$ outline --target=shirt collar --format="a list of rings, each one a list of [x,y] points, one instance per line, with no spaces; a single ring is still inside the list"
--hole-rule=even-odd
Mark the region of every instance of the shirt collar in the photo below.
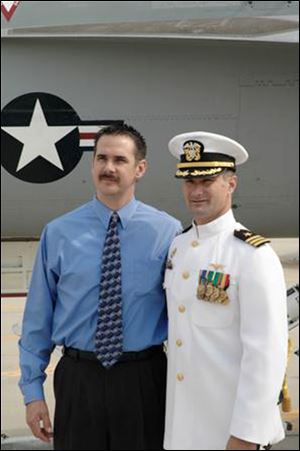
[[[193,227],[196,231],[197,235],[201,238],[202,237],[207,237],[218,234],[227,229],[235,226],[236,222],[232,211],[231,209],[223,215],[214,220],[209,223],[202,225],[197,225],[193,220]]]
[[[123,229],[125,229],[134,214],[136,210],[138,205],[138,201],[133,196],[132,200],[119,210],[117,211],[120,218],[120,222]],[[92,202],[94,210],[104,226],[107,231],[109,223],[113,210],[112,210],[100,201],[99,201],[95,195]]]

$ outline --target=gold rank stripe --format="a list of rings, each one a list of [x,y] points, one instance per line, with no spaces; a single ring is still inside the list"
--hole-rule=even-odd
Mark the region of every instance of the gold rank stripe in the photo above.
[[[252,235],[252,236],[246,239],[246,242],[250,244],[254,244],[255,241],[262,239],[265,239],[262,236],[258,235]]]
[[[260,245],[270,243],[270,240],[266,239],[264,239],[260,241],[255,243],[254,245],[255,247],[259,247]]]
[[[261,244],[271,242],[268,239],[258,235],[254,235],[254,236],[247,239],[246,242],[254,246],[257,246]]]
[[[200,162],[182,163],[178,163],[177,166],[179,168],[183,168],[202,167],[233,167],[236,165],[232,162],[224,162],[215,161],[211,162]]]

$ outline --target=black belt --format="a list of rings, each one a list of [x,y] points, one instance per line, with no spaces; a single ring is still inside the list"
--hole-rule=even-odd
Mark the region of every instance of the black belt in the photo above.
[[[122,362],[147,359],[159,354],[163,353],[163,345],[156,345],[142,351],[134,352],[124,352],[119,358],[117,363]],[[94,352],[89,351],[85,351],[69,347],[63,347],[63,355],[72,358],[76,360],[87,360],[100,362],[96,356]]]

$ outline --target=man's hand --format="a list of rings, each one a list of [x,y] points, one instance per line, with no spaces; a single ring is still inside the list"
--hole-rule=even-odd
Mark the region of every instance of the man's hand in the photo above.
[[[227,443],[226,450],[255,450],[257,449],[257,445],[255,443],[249,442],[246,441],[233,436],[231,436]]]
[[[52,432],[52,428],[47,405],[45,401],[34,401],[26,405],[26,421],[32,432],[34,436],[45,442],[50,443],[50,440],[53,436]]]

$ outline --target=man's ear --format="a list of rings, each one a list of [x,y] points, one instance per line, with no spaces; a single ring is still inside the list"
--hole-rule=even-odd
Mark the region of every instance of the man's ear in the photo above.
[[[148,163],[145,159],[138,161],[136,172],[136,179],[138,180],[142,178],[146,172],[148,168]]]
[[[233,176],[229,178],[229,189],[230,193],[233,193],[236,189],[238,180],[236,175],[233,175]]]

